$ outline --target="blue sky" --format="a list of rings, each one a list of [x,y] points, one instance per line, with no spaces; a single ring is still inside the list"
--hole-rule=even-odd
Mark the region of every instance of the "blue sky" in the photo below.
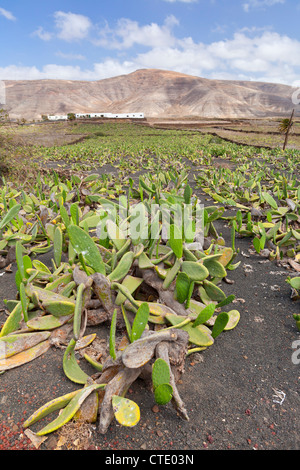
[[[128,73],[143,68],[156,68],[175,71],[207,78],[245,80],[255,80],[288,84],[300,87],[300,0],[97,0],[73,1],[0,0],[0,35],[2,46],[0,50],[0,80],[21,79],[27,80],[38,79],[97,80]]]

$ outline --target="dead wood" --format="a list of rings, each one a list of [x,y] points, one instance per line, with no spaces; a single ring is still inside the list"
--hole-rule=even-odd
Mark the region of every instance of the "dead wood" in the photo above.
[[[155,333],[151,331],[147,332],[148,334],[130,344],[123,352],[122,357],[123,364],[127,367],[132,369],[141,367],[151,360],[155,353],[155,349],[158,343],[162,341],[176,341],[178,336],[178,331],[175,329],[171,329],[167,330],[162,330]]]
[[[105,390],[104,397],[101,405],[100,412],[99,432],[102,434],[105,434],[110,424],[114,417],[114,414],[112,404],[112,399],[113,395],[124,396],[131,384],[137,379],[141,372],[143,368],[139,368],[133,369],[125,368],[116,374],[117,375],[106,385]]]

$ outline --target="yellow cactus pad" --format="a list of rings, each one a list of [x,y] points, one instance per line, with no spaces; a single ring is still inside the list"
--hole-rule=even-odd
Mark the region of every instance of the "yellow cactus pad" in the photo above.
[[[225,247],[221,252],[221,256],[218,261],[225,267],[226,267],[231,260],[233,255],[233,251],[231,247]]]
[[[33,360],[48,351],[50,347],[50,342],[51,341],[47,340],[27,350],[23,351],[8,358],[6,358],[0,361],[0,371],[4,371],[20,366]]]
[[[48,339],[50,335],[50,332],[39,332],[37,333],[28,333],[11,335],[4,337],[0,338],[0,360],[6,359],[14,355],[31,348],[44,341]]]
[[[27,419],[23,425],[24,429],[32,425],[38,421],[42,419],[51,413],[65,407],[70,401],[80,390],[76,390],[65,395],[54,399],[48,402],[42,406],[37,410]]]
[[[138,405],[134,402],[128,399],[115,395],[112,398],[112,404],[116,420],[122,425],[127,427],[131,427],[136,426],[140,419],[140,410]]]
[[[71,420],[77,412],[81,406],[84,401],[92,392],[104,387],[104,384],[94,384],[84,388],[76,393],[56,419],[50,423],[37,433],[38,436],[42,436],[50,433],[55,431]]]
[[[228,312],[229,318],[229,320],[225,328],[224,329],[225,331],[233,329],[236,326],[240,319],[240,314],[238,310],[230,310],[232,311]]]

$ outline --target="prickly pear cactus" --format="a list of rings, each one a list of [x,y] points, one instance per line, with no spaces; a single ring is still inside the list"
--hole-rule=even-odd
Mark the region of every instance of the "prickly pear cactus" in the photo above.
[[[135,190],[133,180],[129,181],[129,199],[124,195],[128,188],[118,187],[119,203],[111,182],[100,182],[98,176],[75,177],[63,184],[56,175],[49,200],[36,198],[35,204],[27,208],[31,216],[29,227],[17,216],[22,205],[16,205],[7,211],[0,224],[0,229],[6,235],[0,242],[1,253],[5,252],[10,244],[15,246],[17,269],[15,280],[18,293],[18,299],[6,302],[9,314],[0,332],[0,366],[5,370],[25,364],[44,353],[53,345],[63,348],[62,369],[68,380],[83,387],[76,394],[63,397],[42,407],[26,424],[32,423],[55,409],[64,408],[59,418],[40,431],[40,435],[48,434],[62,426],[85,408],[84,401],[90,393],[99,394],[99,399],[93,401],[100,409],[99,432],[105,433],[113,417],[123,426],[134,426],[140,421],[140,410],[137,404],[125,398],[126,393],[133,381],[153,362],[152,377],[154,401],[163,406],[172,400],[180,414],[187,420],[187,413],[177,390],[173,372],[169,364],[172,350],[182,360],[196,349],[201,351],[213,345],[215,339],[223,331],[227,331],[235,327],[241,317],[237,310],[219,313],[221,308],[234,300],[234,296],[225,294],[219,285],[230,270],[236,268],[232,261],[236,253],[233,248],[227,248],[212,223],[223,214],[223,210],[213,207],[206,210],[204,233],[212,242],[205,251],[194,233],[195,221],[191,220],[186,232],[176,222],[174,214],[167,222],[163,222],[163,207],[191,205],[194,218],[197,200],[188,184],[186,172],[171,171],[139,178],[139,187]],[[101,385],[96,385],[94,375],[90,376],[81,365],[76,352],[90,344],[84,334],[88,322],[109,329],[105,353],[93,357],[83,351],[81,358],[97,371]],[[138,235],[127,229],[127,221],[136,218],[138,206],[142,209],[142,218]],[[53,249],[52,269],[30,256],[48,252]],[[148,221],[153,201],[160,207],[152,221]],[[114,221],[106,218],[106,213],[120,210]],[[21,333],[28,328],[32,331],[29,337]],[[60,343],[59,338],[65,331],[67,337]],[[9,201],[2,205],[8,209]],[[28,199],[23,191],[23,200]]]

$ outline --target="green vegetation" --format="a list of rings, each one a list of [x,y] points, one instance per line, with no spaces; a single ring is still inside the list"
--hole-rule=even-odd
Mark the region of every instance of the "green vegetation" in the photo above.
[[[262,155],[263,157],[276,158],[285,155],[279,147],[272,151],[255,147],[246,147],[221,140],[217,141],[208,134],[204,134],[193,130],[163,130],[134,124],[122,123],[105,123],[100,125],[92,124],[78,124],[67,131],[79,135],[87,136],[83,141],[70,145],[35,149],[37,153],[48,161],[58,162],[61,168],[68,167],[75,171],[90,171],[107,164],[114,166],[122,175],[130,174],[141,170],[156,170],[167,169],[171,165],[176,165],[177,170],[187,165],[211,164],[213,158],[217,157],[235,161],[247,160],[249,157]],[[300,154],[296,151],[287,151],[289,155]]]
[[[240,266],[235,237],[248,237],[255,256],[263,256],[273,262],[286,262],[293,269],[300,271],[300,212],[299,150],[265,149],[234,144],[194,130],[165,130],[125,123],[77,124],[67,123],[68,134],[86,136],[78,143],[53,147],[37,146],[30,149],[31,158],[42,164],[34,179],[27,178],[23,187],[3,176],[0,194],[0,267],[4,268],[11,263],[11,253],[15,253],[17,269],[15,277],[17,298],[5,300],[8,314],[0,330],[0,373],[24,365],[47,352],[58,339],[52,334],[69,325],[69,334],[62,360],[62,370],[68,379],[78,385],[78,391],[48,402],[27,419],[23,427],[31,426],[53,411],[62,410],[59,416],[38,432],[39,436],[49,434],[73,419],[99,423],[99,432],[105,434],[114,417],[123,426],[135,426],[140,420],[140,406],[124,397],[132,383],[150,370],[153,387],[153,399],[162,407],[172,402],[183,419],[189,419],[174,379],[180,377],[185,357],[212,347],[238,325],[241,314],[231,306],[236,297],[224,289],[228,274]],[[99,361],[99,352],[91,353],[97,334],[85,334],[89,318],[96,329],[103,328],[107,331],[107,345]],[[220,222],[230,230],[231,238],[227,243],[217,228]],[[286,277],[298,299],[299,278]],[[44,170],[52,162],[59,164],[57,171]],[[41,262],[39,255],[49,253],[48,265]],[[86,372],[86,364],[98,371],[96,376]],[[91,403],[88,415],[83,403],[87,398]],[[82,351],[83,363],[76,360],[77,351]],[[200,206],[199,193],[205,200],[204,208]],[[103,165],[111,165],[111,172],[102,169]]]

